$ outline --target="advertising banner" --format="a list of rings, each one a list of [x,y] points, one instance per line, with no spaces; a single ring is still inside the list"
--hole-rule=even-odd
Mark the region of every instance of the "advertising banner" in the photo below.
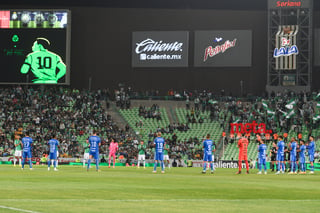
[[[188,67],[188,55],[189,31],[149,31],[145,32],[132,32],[132,67]]]
[[[195,42],[194,65],[196,67],[250,67],[252,62],[252,30],[231,30],[227,31],[195,31]]]

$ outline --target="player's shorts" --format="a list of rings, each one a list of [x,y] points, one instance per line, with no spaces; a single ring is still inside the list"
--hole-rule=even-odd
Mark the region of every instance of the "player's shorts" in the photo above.
[[[49,156],[50,160],[56,160],[57,159],[57,155],[56,154],[58,153],[54,152],[52,153],[50,152]]]
[[[158,160],[163,161],[163,156],[164,158],[163,153],[157,153],[156,151],[155,155],[154,160]]]
[[[291,154],[289,153],[288,153],[284,156],[286,156],[285,159],[285,161],[290,161],[291,160],[291,156],[290,158]]]
[[[90,151],[89,155],[93,157],[95,160],[99,159],[99,153],[97,150],[96,152]]]
[[[22,157],[25,158],[32,158],[32,156],[31,152],[23,152]]]
[[[21,157],[22,155],[22,151],[20,150],[16,150],[14,155],[17,157]]]
[[[242,160],[247,161],[248,158],[247,155],[239,155],[239,162],[240,160],[242,161],[244,161]]]
[[[277,155],[277,161],[284,161],[284,155]]]
[[[296,156],[291,154],[290,157],[290,161],[292,162],[296,162],[297,159]]]
[[[304,164],[305,162],[305,157],[300,157],[299,160],[299,162]]]
[[[276,161],[277,159],[276,155],[271,155],[271,161]]]
[[[89,153],[84,153],[84,157],[82,157],[86,160],[90,159],[89,158]]]
[[[109,153],[109,158],[112,157],[115,159],[116,157],[115,153]]]
[[[310,155],[309,153],[309,160],[310,162],[314,162],[314,155],[312,154]]]
[[[169,160],[169,155],[164,155],[164,160]]]
[[[207,162],[211,162],[212,160],[212,155],[210,155],[204,154],[203,161]]]
[[[263,165],[267,164],[266,163],[266,158],[258,158],[258,164]]]
[[[138,160],[145,160],[145,155],[138,155]]]

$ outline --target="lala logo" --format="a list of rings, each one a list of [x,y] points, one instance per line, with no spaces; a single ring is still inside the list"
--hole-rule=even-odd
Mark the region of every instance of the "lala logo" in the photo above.
[[[291,40],[283,37],[281,39],[281,46],[278,50],[278,48],[275,48],[273,56],[275,58],[282,56],[298,55],[299,53],[298,47],[295,45],[290,46],[291,42]]]

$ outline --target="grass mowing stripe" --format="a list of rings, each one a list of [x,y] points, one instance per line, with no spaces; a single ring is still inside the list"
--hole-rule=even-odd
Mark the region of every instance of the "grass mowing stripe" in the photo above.
[[[298,200],[274,199],[153,199],[149,200],[145,199],[118,199],[113,200],[97,199],[0,199],[0,203],[2,201],[10,201],[14,202],[18,201],[29,202],[208,202],[244,202],[242,201],[249,202],[253,201],[258,202],[270,202],[274,201],[281,202],[320,202],[320,200],[319,199],[309,200],[311,199],[305,200],[302,199]]]

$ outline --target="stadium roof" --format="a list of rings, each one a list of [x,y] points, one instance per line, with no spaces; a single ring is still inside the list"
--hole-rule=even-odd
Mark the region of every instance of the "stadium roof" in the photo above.
[[[1,5],[8,7],[17,6],[32,7],[30,6],[39,7],[45,7],[50,6],[61,7],[84,6],[100,7],[121,8],[156,8],[179,9],[219,9],[242,10],[267,10],[267,0],[56,0],[52,1],[36,0],[1,0]],[[315,9],[320,9],[320,0],[314,0],[314,5]]]

